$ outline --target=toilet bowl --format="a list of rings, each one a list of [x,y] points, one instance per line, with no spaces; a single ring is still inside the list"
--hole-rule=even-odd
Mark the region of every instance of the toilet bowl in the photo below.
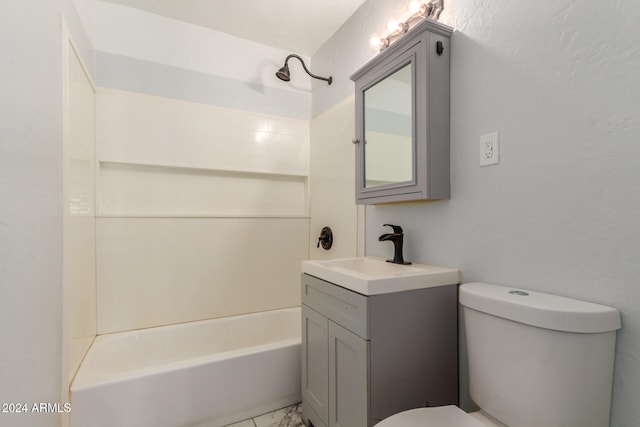
[[[621,327],[619,312],[615,308],[553,295],[483,283],[471,283],[460,286],[459,301],[463,307],[469,367],[469,390],[471,398],[482,410],[468,414],[454,405],[414,409],[396,414],[378,423],[375,427],[506,427],[510,426],[527,427],[608,427],[613,373],[616,330]]]
[[[375,425],[378,427],[417,427],[421,426],[436,427],[506,427],[502,424],[494,422],[479,412],[468,414],[456,406],[450,405],[441,407],[421,408],[410,410],[396,414]]]

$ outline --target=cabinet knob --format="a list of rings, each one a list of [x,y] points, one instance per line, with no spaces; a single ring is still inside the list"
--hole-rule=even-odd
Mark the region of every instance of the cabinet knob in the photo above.
[[[353,138],[352,141],[353,144],[359,144],[360,141],[356,138]]]

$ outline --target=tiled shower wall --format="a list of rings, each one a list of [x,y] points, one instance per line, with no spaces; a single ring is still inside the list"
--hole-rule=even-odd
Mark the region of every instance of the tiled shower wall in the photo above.
[[[308,82],[286,85],[274,78],[273,71],[288,53],[283,51],[127,7],[99,1],[95,4],[94,47],[96,51],[96,80],[99,87],[96,98],[97,221],[97,270],[98,334],[299,305],[299,262],[309,256],[309,205],[308,201],[310,92]]]
[[[68,389],[81,362],[96,334],[96,279],[95,177],[95,92],[86,64],[86,60],[81,59],[77,45],[65,21],[62,29],[63,99],[62,177],[62,328],[61,398],[63,402],[69,402]],[[67,415],[63,413],[63,426],[67,425]]]

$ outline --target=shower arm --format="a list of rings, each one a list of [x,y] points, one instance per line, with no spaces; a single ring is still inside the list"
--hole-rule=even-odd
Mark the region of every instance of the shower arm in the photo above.
[[[290,58],[294,58],[298,59],[301,63],[304,70],[307,74],[313,78],[325,81],[327,81],[330,86],[332,82],[332,78],[331,76],[327,78],[316,75],[310,72],[307,68],[303,60],[299,55],[295,54],[291,54],[286,57],[285,62],[285,66],[288,66],[288,62]]]

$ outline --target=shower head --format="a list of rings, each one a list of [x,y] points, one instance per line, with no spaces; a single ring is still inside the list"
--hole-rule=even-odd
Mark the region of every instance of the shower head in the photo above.
[[[318,76],[310,72],[307,68],[303,60],[299,55],[291,54],[286,57],[285,61],[284,66],[279,69],[275,74],[280,79],[287,82],[290,81],[290,71],[288,65],[288,61],[291,57],[298,59],[301,63],[306,73],[313,78],[321,80],[327,81],[330,86],[332,82],[332,77],[330,76],[327,78]]]
[[[279,69],[276,73],[276,76],[280,79],[286,82],[290,81],[290,73],[288,65],[285,62],[285,65]]]

